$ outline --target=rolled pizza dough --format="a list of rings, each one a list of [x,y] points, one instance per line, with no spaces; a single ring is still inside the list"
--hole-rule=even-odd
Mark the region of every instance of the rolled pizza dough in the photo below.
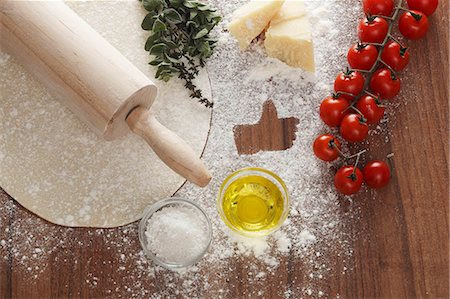
[[[29,73],[10,56],[0,51],[0,186],[23,206],[48,221],[65,226],[94,227],[114,227],[130,223],[140,218],[145,207],[157,200],[171,196],[185,181],[168,168],[152,151],[146,143],[132,134],[120,140],[108,142],[99,138],[62,105]],[[143,48],[148,34],[139,27],[146,13],[139,1],[109,1],[71,2],[66,3],[150,78],[154,78],[155,71],[148,64],[150,58]],[[209,132],[212,111],[191,99],[180,80],[174,78],[167,83],[153,80],[158,87],[158,97],[151,108],[159,121],[185,139],[200,156],[204,148]],[[211,98],[211,90],[207,73],[204,69],[198,77],[197,82],[207,97]]]

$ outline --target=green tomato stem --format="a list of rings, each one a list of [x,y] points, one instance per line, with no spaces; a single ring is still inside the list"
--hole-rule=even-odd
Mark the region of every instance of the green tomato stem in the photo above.
[[[352,176],[355,176],[356,175],[356,171],[358,163],[359,163],[360,157],[366,150],[359,152],[357,155],[356,161],[354,167],[352,174]]]
[[[334,148],[338,151],[339,155],[345,159],[346,160],[348,160],[348,156],[343,153],[336,144],[333,138],[330,142]]]
[[[361,116],[362,116],[363,120],[365,120],[363,113],[358,109],[357,108],[352,106],[351,108]]]
[[[348,159],[350,159],[361,155],[367,152],[367,149],[365,149],[355,154],[348,157]]]
[[[379,62],[388,68],[391,72],[391,77],[393,80],[397,80],[398,76],[397,78],[397,73],[385,62],[381,59],[380,58]]]
[[[370,70],[365,74],[367,75],[364,86],[362,92],[358,95],[354,97],[354,99],[350,105],[351,107],[355,107],[357,101],[363,94],[368,94],[378,99],[378,97],[369,92],[368,89],[373,74],[378,67],[381,62],[382,64],[381,56],[384,49],[388,41],[391,39],[395,41],[391,35],[394,23],[398,16],[400,9],[404,9],[401,6],[403,0],[398,0],[397,6],[395,7],[393,15],[390,17],[382,16],[378,16],[390,21],[387,34],[384,40],[381,44],[375,43],[367,43],[380,47],[378,51],[378,56],[376,61]]]

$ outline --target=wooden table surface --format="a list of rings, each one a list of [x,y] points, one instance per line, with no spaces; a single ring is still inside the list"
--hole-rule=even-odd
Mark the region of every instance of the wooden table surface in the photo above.
[[[448,18],[448,1],[442,1],[437,12],[431,19],[430,31],[425,39],[411,44],[412,57],[408,71],[414,73],[402,82],[404,88],[412,90],[404,93],[412,96],[407,105],[400,105],[395,117],[388,125],[391,133],[389,143],[377,142],[385,138],[381,135],[371,136],[372,150],[378,157],[391,152],[395,152],[395,168],[394,177],[389,186],[379,192],[359,194],[354,200],[360,203],[362,216],[347,227],[349,233],[355,232],[356,237],[350,245],[353,249],[353,255],[350,262],[352,270],[343,274],[332,269],[332,273],[321,282],[323,291],[328,297],[351,298],[449,298],[449,292],[449,228],[448,218],[449,184],[448,159],[449,127],[448,106],[449,101]],[[0,189],[1,221],[0,240],[14,239],[0,247],[0,298],[17,298],[114,297],[129,298],[128,287],[139,283],[118,272],[117,262],[121,257],[117,248],[125,241],[138,251],[137,230],[127,231],[121,228],[98,231],[94,229],[69,229],[56,226],[40,220],[17,204]],[[42,269],[34,279],[23,268],[22,257],[17,253],[30,239],[48,236],[45,241],[57,244],[60,238],[73,240],[49,253],[51,258],[45,260],[46,265]],[[279,281],[272,281],[265,296],[275,298],[277,285],[290,283],[293,276],[302,274],[302,267],[297,267],[293,259],[290,270],[280,269]],[[238,298],[252,290],[253,286],[243,281],[229,292],[232,298]],[[105,233],[118,241],[107,246],[103,243]],[[199,288],[197,296],[208,297],[208,290]],[[23,235],[11,233],[20,226]],[[149,288],[146,297],[161,286]],[[228,288],[228,279],[224,279],[222,288]],[[356,234],[363,226],[365,234]],[[72,244],[89,244],[86,248]],[[95,287],[98,281],[104,283],[101,287]],[[34,221],[18,221],[32,217]],[[161,278],[146,278],[157,282]],[[93,278],[89,273],[97,273]],[[336,257],[337,265],[340,258]]]

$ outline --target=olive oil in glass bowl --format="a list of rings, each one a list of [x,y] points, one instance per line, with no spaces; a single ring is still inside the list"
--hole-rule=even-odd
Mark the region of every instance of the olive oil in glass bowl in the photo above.
[[[223,183],[220,189],[217,204],[219,212],[225,224],[233,230],[245,236],[262,236],[270,234],[280,227],[287,217],[289,210],[289,202],[287,189],[283,181],[275,174],[267,170],[259,168],[244,168],[230,175]]]

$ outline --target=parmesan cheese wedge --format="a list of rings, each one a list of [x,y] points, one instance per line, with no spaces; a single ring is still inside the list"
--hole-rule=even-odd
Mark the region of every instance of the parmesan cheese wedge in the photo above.
[[[311,72],[315,72],[314,51],[311,30],[311,26],[305,8],[302,1],[286,1],[283,6],[271,22],[265,36],[265,46],[268,56],[278,59],[293,67],[299,67]]]
[[[286,0],[270,22],[270,25],[274,25],[282,22],[287,21],[301,17],[307,14],[307,11],[304,2],[301,0]]]
[[[263,32],[273,17],[277,14],[278,10],[282,7],[284,0],[253,0],[236,10],[233,15],[233,20],[229,23],[227,27],[229,31],[237,40],[241,50],[245,50],[250,45],[251,41]]]

